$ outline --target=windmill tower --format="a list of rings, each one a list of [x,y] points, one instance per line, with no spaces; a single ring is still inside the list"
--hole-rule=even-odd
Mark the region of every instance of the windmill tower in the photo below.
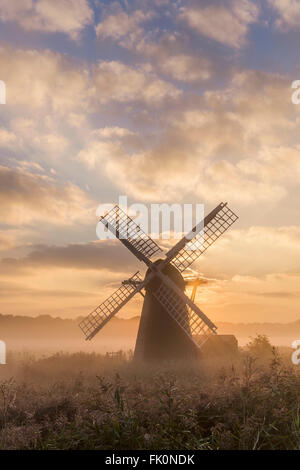
[[[151,258],[163,252],[159,246],[147,235],[140,228],[117,204],[99,220],[140,260],[144,262],[148,269],[143,280],[138,271],[130,278],[122,283],[119,288],[84,319],[79,324],[87,340],[91,340],[110,320],[135,294],[140,293],[144,298],[143,306],[134,355],[136,360],[150,360],[172,358],[191,358],[196,357],[198,351],[203,347],[210,335],[216,334],[217,327],[200,309],[194,302],[196,292],[193,288],[192,300],[184,294],[186,284],[182,273],[239,218],[228,208],[227,203],[221,203],[166,253],[164,257],[152,262]]]

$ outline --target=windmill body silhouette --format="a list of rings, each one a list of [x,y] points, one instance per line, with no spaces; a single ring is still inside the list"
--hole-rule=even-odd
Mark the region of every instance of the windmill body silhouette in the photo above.
[[[163,252],[159,246],[117,205],[99,220],[141,261],[148,267],[144,280],[137,271],[131,278],[122,283],[118,289],[84,319],[79,324],[87,340],[91,340],[135,294],[140,293],[144,296],[143,306],[134,355],[134,359],[145,360],[157,360],[175,358],[194,358],[210,336],[216,334],[217,327],[213,323],[194,302],[194,297],[192,293],[193,300],[186,296],[184,292],[186,283],[181,274],[239,218],[228,208],[227,203],[221,203],[166,253],[164,258],[153,261],[153,257]]]

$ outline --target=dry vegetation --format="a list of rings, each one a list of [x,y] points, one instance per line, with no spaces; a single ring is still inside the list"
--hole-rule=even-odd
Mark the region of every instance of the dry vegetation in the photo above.
[[[266,338],[257,336],[234,362],[214,363],[150,365],[144,367],[135,365],[126,357],[114,359],[94,354],[57,354],[48,358],[8,357],[8,365],[0,370],[7,375],[0,379],[0,449],[241,449],[300,449],[300,369],[291,365],[290,356],[271,347]]]

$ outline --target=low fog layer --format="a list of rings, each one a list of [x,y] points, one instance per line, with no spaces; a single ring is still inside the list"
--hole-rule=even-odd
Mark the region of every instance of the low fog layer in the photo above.
[[[130,319],[113,318],[97,335],[92,341],[86,341],[78,325],[80,318],[75,320],[55,318],[48,316],[40,316],[35,318],[7,315],[0,315],[0,339],[6,342],[8,351],[28,351],[44,353],[63,351],[74,352],[82,351],[103,353],[121,350],[128,351],[134,348],[139,322],[139,317],[134,317]],[[245,345],[251,337],[261,334],[267,335],[275,346],[290,346],[295,339],[300,339],[300,320],[296,322],[283,324],[277,323],[256,323],[248,324],[218,323],[218,334],[232,334],[236,336],[240,346]]]

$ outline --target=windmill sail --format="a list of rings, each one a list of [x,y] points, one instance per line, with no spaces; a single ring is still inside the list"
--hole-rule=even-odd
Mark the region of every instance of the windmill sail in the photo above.
[[[172,345],[172,341],[167,342],[162,325],[163,318],[168,318],[170,323],[164,321],[165,328],[170,334],[170,338],[178,348],[178,337],[186,340],[181,342],[182,350],[190,354],[194,353],[194,344],[200,349],[211,334],[215,334],[217,328],[214,324],[184,293],[180,286],[184,280],[180,273],[188,267],[234,223],[238,217],[229,209],[225,203],[221,203],[168,252],[164,260],[151,261],[151,256],[163,250],[117,205],[100,219],[104,226],[114,234],[136,257],[148,266],[148,271],[144,280],[136,273],[128,280],[123,282],[120,288],[88,315],[79,325],[88,340],[92,339],[99,330],[137,293],[147,286],[144,304],[149,310],[147,318],[142,318],[141,323],[147,335],[140,334],[141,343],[145,342],[145,337],[154,339],[159,336],[161,344],[167,344],[164,351],[162,347],[159,350],[163,357]],[[167,316],[161,318],[158,314],[158,301]],[[153,295],[155,303],[148,302]],[[148,323],[150,314],[153,321]],[[148,350],[144,357],[150,354]],[[190,341],[186,341],[187,336]]]
[[[158,245],[144,232],[140,228],[117,204],[107,213],[100,220],[136,257],[149,265],[151,256],[158,252],[162,251]]]
[[[153,293],[154,297],[159,301],[164,308],[172,317],[199,349],[204,344],[210,334],[215,334],[217,328],[213,323],[172,281],[163,274],[159,274],[162,281]]]
[[[221,203],[217,208],[212,211],[205,219],[194,228],[191,233],[195,233],[195,237],[186,236],[175,245],[166,255],[168,260],[181,272],[187,268],[217,240],[239,217],[224,203]]]
[[[85,335],[87,340],[91,340],[95,335],[134,295],[142,289],[144,285],[138,271],[130,279],[131,283],[123,285],[119,288],[109,297],[94,310],[84,319],[79,324],[79,326]]]

